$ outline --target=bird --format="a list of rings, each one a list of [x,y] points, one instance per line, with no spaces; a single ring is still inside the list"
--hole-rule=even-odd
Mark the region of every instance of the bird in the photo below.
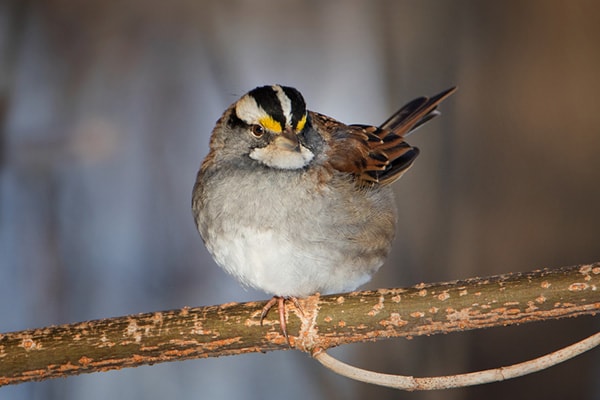
[[[437,106],[457,89],[452,87],[432,97],[419,97],[406,104],[379,126],[346,124],[320,113],[308,110],[303,95],[293,87],[276,84],[257,87],[245,94],[225,110],[212,131],[208,153],[198,171],[192,193],[192,213],[201,238],[217,264],[240,281],[242,285],[259,289],[273,296],[261,310],[260,325],[271,308],[277,303],[281,331],[289,344],[284,307],[288,299],[302,312],[298,299],[318,293],[327,294],[351,291],[366,283],[385,261],[392,247],[398,216],[391,185],[409,169],[419,154],[419,149],[408,144],[404,138],[439,114]]]

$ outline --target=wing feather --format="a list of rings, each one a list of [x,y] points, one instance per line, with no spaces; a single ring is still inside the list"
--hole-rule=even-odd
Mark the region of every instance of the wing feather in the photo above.
[[[321,114],[311,113],[313,120],[332,136],[327,141],[330,145],[328,152],[328,159],[334,169],[353,174],[360,186],[377,184],[382,185],[389,185],[398,179],[409,169],[419,153],[419,149],[410,145],[403,139],[409,134],[438,115],[437,106],[455,91],[453,87],[430,98],[426,97],[421,97],[409,102],[378,127],[363,125],[345,125],[335,120]]]

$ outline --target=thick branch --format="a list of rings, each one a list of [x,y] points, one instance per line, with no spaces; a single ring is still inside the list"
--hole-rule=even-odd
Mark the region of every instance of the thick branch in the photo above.
[[[302,301],[303,314],[298,313],[293,306],[287,305],[288,328],[293,346],[308,352],[353,342],[451,332],[594,314],[600,310],[600,263],[588,265],[505,275],[439,284],[423,284],[407,289],[389,289],[328,296],[312,296]],[[260,326],[259,318],[264,302],[251,302],[150,313],[0,334],[0,385],[8,384],[185,359],[289,349],[280,331],[276,312]]]

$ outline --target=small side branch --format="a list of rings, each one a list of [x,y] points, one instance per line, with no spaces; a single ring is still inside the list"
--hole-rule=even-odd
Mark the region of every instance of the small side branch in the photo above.
[[[292,304],[286,308],[290,341],[294,347],[309,353],[348,343],[396,337],[427,335],[594,314],[600,310],[600,263],[585,265],[436,284],[422,284],[411,288],[356,292],[329,296],[313,296],[300,301],[304,314],[297,312]],[[290,349],[280,332],[278,317],[270,315],[260,327],[260,314],[265,302],[252,302],[157,312],[0,334],[0,386],[10,384],[178,360]]]
[[[532,360],[504,367],[470,373],[447,376],[418,378],[410,376],[383,374],[354,367],[338,360],[323,352],[317,352],[312,356],[330,370],[340,375],[363,382],[407,391],[426,390],[436,390],[472,386],[515,378],[543,370],[568,360],[594,348],[600,344],[600,332],[579,342],[554,352]]]

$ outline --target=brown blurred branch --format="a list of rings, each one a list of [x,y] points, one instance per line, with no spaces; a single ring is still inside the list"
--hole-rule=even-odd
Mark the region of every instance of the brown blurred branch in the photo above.
[[[584,315],[593,315],[600,310],[600,263],[586,265],[503,275],[437,284],[422,284],[406,289],[386,289],[327,296],[312,296],[301,301],[303,315],[288,304],[288,329],[293,346],[309,353],[348,343],[395,337],[408,337],[516,324]],[[4,385],[176,360],[288,349],[286,341],[279,332],[279,324],[275,313],[260,326],[259,317],[264,302],[249,302],[150,313],[0,334],[0,385]]]

